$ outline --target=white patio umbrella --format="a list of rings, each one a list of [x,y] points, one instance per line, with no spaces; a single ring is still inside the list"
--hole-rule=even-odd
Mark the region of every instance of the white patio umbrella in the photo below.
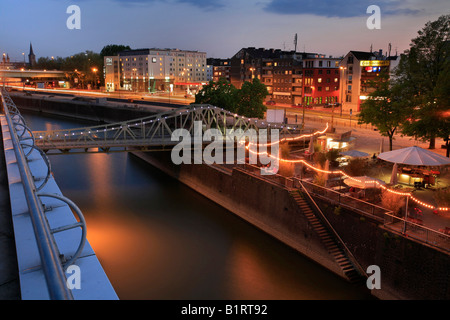
[[[450,158],[445,157],[431,151],[421,148],[417,146],[414,146],[392,151],[385,152],[379,155],[378,158],[386,161],[400,164],[422,166],[437,166],[450,165]]]
[[[398,165],[396,162],[393,167],[391,176],[390,183],[392,185],[396,185],[398,182]]]
[[[342,155],[351,157],[356,158],[369,156],[369,154],[361,151],[355,150],[348,150],[350,151],[341,152],[340,154]]]
[[[381,138],[380,146],[379,151],[380,154],[384,152],[384,138]]]
[[[366,176],[356,176],[358,177],[353,177],[344,179],[344,183],[351,187],[353,187],[361,189],[376,188],[381,184],[381,185],[385,185],[385,182],[381,180],[374,178]]]

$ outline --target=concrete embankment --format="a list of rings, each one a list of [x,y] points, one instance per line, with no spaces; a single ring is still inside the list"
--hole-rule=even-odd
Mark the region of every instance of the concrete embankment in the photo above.
[[[26,93],[13,91],[9,94],[17,106],[20,106],[21,110],[31,111],[43,114],[49,114],[66,117],[75,117],[82,120],[93,121],[98,123],[117,122],[144,117],[159,113],[170,111],[181,106],[165,104],[160,106],[155,103],[137,101],[132,103],[118,99],[79,97],[68,95],[60,95],[36,93]]]
[[[170,159],[170,152],[146,153],[138,152],[134,154],[227,209],[338,275],[343,276],[342,270],[321,242],[318,236],[306,219],[305,214],[289,194],[288,188],[282,185],[270,182],[238,168],[230,169],[219,166],[201,165],[174,165]],[[321,209],[364,270],[373,265],[379,266],[381,273],[381,289],[374,289],[370,292],[376,297],[382,299],[450,299],[450,256],[445,252],[394,233],[384,227],[380,218],[363,215],[359,212],[343,207],[336,210],[336,205],[320,199],[315,198]]]
[[[343,276],[342,270],[320,241],[318,236],[306,219],[305,215],[290,195],[288,189],[280,184],[272,183],[240,169],[226,168],[220,166],[198,165],[183,165],[177,166],[172,163],[169,153],[160,152],[156,153],[133,153],[163,171],[247,221],[337,274]],[[450,256],[447,252],[403,236],[385,228],[381,220],[345,207],[337,207],[335,203],[322,199],[315,199],[328,220],[355,257],[364,270],[373,265],[379,266],[381,273],[381,289],[372,290],[373,295],[382,299],[450,299]],[[95,121],[113,121],[124,114],[118,115],[114,109],[105,107],[101,114],[93,111],[97,108],[92,106],[80,108],[74,103],[63,103],[55,104],[44,100],[40,106],[49,113],[58,114],[63,111],[64,115],[82,119],[90,118]],[[137,118],[141,115],[130,110],[129,119]],[[20,109],[22,100],[15,100]],[[33,109],[40,103],[33,102]]]

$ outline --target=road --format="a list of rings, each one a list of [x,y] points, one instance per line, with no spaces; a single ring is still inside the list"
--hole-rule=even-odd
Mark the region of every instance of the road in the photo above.
[[[20,91],[23,90],[33,92],[33,91],[49,93],[60,93],[88,97],[99,97],[112,98],[125,99],[142,100],[158,102],[170,103],[188,105],[194,102],[196,98],[192,97],[187,98],[182,94],[173,94],[163,93],[147,94],[135,93],[123,91],[124,92],[102,92],[98,90],[89,90],[67,89],[42,89],[29,87],[17,86],[9,86],[12,88]]]

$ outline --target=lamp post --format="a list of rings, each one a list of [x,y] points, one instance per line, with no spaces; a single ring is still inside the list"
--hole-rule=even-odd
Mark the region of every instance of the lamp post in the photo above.
[[[343,88],[344,74],[346,67],[342,67],[341,65],[340,69],[341,73],[340,80],[340,101],[341,105],[340,111],[340,115],[342,118],[343,99]]]
[[[251,67],[249,70],[251,71],[252,75],[252,81],[254,77],[254,74],[255,68]]]
[[[92,70],[94,74],[94,85],[96,88],[97,77],[97,73],[98,69],[94,67],[93,69],[92,67]]]

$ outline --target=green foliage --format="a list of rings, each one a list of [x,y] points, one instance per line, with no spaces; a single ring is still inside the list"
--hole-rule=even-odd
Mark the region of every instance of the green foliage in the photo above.
[[[345,168],[345,172],[351,176],[361,176],[365,175],[367,168],[367,163],[365,159],[359,158],[354,158],[349,161],[347,166]]]
[[[326,153],[322,152],[315,152],[313,155],[313,162],[321,167],[324,167],[327,159],[327,157]]]
[[[238,114],[247,117],[263,118],[266,107],[263,102],[268,93],[266,86],[263,84],[256,78],[251,82],[245,81],[241,88],[242,89],[237,89],[225,79],[222,78],[217,82],[210,81],[208,85],[204,86],[196,95],[195,100],[195,104],[210,104]]]
[[[326,159],[329,160],[330,166],[333,167],[337,167],[339,163],[338,163],[336,159],[340,156],[340,153],[338,149],[331,148],[326,154]]]
[[[381,205],[382,207],[392,211],[395,215],[399,215],[401,211],[402,208],[405,207],[406,203],[405,197],[387,191],[383,191],[381,195]]]
[[[264,114],[267,108],[263,103],[265,98],[268,94],[267,88],[258,78],[254,78],[252,82],[247,81],[243,84],[241,88],[237,93],[237,113],[246,117],[264,118]]]
[[[103,47],[100,53],[101,57],[110,56],[114,56],[118,54],[119,52],[127,50],[131,50],[130,46],[126,45],[119,45],[111,44]]]
[[[340,215],[342,211],[342,207],[340,206],[338,206],[334,208],[334,214],[336,215]]]
[[[439,207],[450,207],[450,187],[446,187],[448,188],[442,188],[435,191],[434,196],[436,202]]]
[[[404,95],[400,83],[391,80],[387,72],[382,72],[371,85],[375,87],[375,91],[369,94],[368,99],[361,104],[361,111],[359,115],[359,123],[369,123],[376,127],[382,135],[389,137],[390,146],[390,150],[392,150],[392,142],[396,131],[405,121],[409,115],[405,112],[408,101]]]
[[[448,137],[450,128],[449,118],[442,115],[450,109],[449,71],[450,49],[449,37],[450,27],[450,15],[443,15],[434,21],[426,23],[425,27],[418,32],[418,36],[412,40],[411,48],[404,53],[395,74],[402,84],[403,90],[409,97],[410,102],[408,111],[412,115],[403,126],[402,133],[431,141],[429,148],[435,148],[435,137]]]
[[[104,56],[116,55],[121,51],[130,50],[130,46],[120,45],[107,45],[101,50],[100,54],[92,51],[80,52],[65,58],[59,57],[40,57],[37,61],[35,68],[36,69],[57,70],[66,71],[70,80],[77,78],[80,84],[84,84],[91,83],[97,85],[95,86],[102,85],[104,80],[102,74],[104,63]],[[92,70],[97,69],[96,73]]]
[[[210,104],[224,109],[233,112],[237,112],[237,89],[233,85],[223,78],[222,78],[217,82],[211,81],[206,85],[196,94],[195,99],[195,104]]]

